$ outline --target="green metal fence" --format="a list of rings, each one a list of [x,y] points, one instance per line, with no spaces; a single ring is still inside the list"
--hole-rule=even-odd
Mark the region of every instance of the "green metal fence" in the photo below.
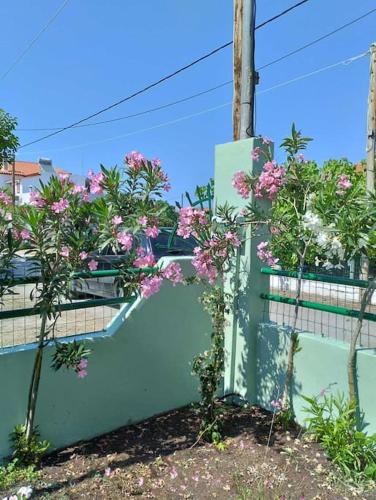
[[[299,301],[300,308],[298,319],[298,329],[348,342],[359,314],[362,292],[369,284],[367,280],[351,279],[346,277],[326,275],[308,272],[300,274],[303,281],[301,297]],[[296,287],[299,273],[295,271],[280,270],[264,267],[260,272],[271,276],[271,293],[262,293],[260,297],[268,303],[265,309],[265,318],[267,314],[271,320],[289,327],[292,323],[296,301]],[[365,347],[376,347],[376,304],[370,304],[364,315],[364,324],[360,340],[361,345]]]
[[[12,288],[12,293],[4,296],[0,308],[0,348],[9,347],[34,342],[40,326],[40,308],[36,306],[35,300],[31,293],[36,283],[40,282],[40,277],[24,277],[4,280],[2,281]],[[56,304],[56,310],[59,314],[54,330],[54,336],[59,337],[88,333],[102,332],[118,313],[119,306],[125,303],[132,303],[137,296],[118,296],[114,293],[114,297],[104,298],[86,294],[85,299],[68,299],[62,303]],[[78,280],[112,278],[121,277],[121,272],[116,269],[74,273],[71,280]],[[152,274],[156,272],[156,268],[133,268],[127,269],[127,273],[144,274]]]

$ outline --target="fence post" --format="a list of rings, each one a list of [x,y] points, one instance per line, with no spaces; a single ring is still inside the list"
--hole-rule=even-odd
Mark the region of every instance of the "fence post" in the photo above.
[[[268,305],[260,297],[260,293],[269,293],[269,277],[259,272],[262,265],[256,254],[258,244],[268,239],[269,231],[265,226],[261,226],[254,236],[250,237],[250,229],[247,230],[246,241],[239,250],[233,269],[226,278],[225,289],[234,295],[234,305],[225,334],[226,364],[224,378],[224,394],[236,393],[251,403],[256,403],[256,364],[257,330],[259,323],[267,319]],[[259,174],[265,161],[261,154],[259,162],[251,159],[251,151],[256,147],[264,147],[261,138],[251,138],[216,146],[215,155],[215,204],[220,205],[226,202],[235,207],[241,209],[252,201],[252,193],[248,200],[242,199],[231,185],[234,173],[241,170],[255,175]],[[266,215],[270,209],[270,202],[263,200],[260,204]]]

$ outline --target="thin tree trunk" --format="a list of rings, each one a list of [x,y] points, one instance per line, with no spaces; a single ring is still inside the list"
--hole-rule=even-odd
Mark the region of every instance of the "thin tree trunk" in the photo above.
[[[287,365],[284,387],[282,401],[282,406],[283,410],[288,410],[292,407],[291,394],[291,387],[294,369],[294,355],[296,350],[298,337],[296,330],[297,323],[300,305],[300,301],[302,284],[303,264],[304,266],[306,251],[309,245],[307,245],[300,259],[299,270],[297,284],[297,289],[295,297],[296,303],[295,302],[293,322],[290,337]]]
[[[366,308],[370,303],[376,287],[376,277],[369,284],[368,288],[364,291],[361,302],[361,306],[359,316],[354,330],[352,333],[347,367],[348,377],[349,399],[355,402],[357,410],[359,410],[359,400],[356,388],[356,347],[362,328]]]
[[[38,349],[35,357],[33,371],[29,390],[27,412],[26,416],[25,431],[25,436],[28,443],[30,443],[33,431],[34,421],[37,401],[39,385],[40,380],[43,357],[44,345],[44,338],[45,334],[47,317],[43,315],[40,329]]]

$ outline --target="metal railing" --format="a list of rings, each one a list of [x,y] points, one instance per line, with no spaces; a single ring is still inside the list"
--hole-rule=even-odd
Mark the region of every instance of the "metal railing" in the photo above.
[[[309,273],[301,273],[303,283],[301,295],[298,304],[300,308],[298,318],[298,328],[321,336],[335,338],[349,343],[351,335],[360,312],[361,290],[368,287],[369,283],[367,280],[352,279],[345,277]],[[260,297],[269,303],[268,310],[263,311],[269,319],[285,326],[291,326],[294,312],[293,308],[297,305],[296,294],[297,280],[300,276],[298,272],[294,271],[281,270],[263,267],[260,272],[271,276],[271,293],[262,293]],[[364,324],[360,340],[360,345],[368,347],[376,347],[376,304],[372,303],[368,306],[364,316]],[[280,277],[281,281],[277,280],[272,277]]]
[[[35,342],[40,324],[40,308],[35,305],[35,300],[31,294],[34,284],[40,282],[41,278],[37,276],[25,277],[2,280],[2,282],[12,287],[13,293],[4,296],[0,309],[0,348]],[[54,328],[54,337],[68,336],[105,331],[108,324],[118,313],[118,306],[127,303],[133,303],[136,298],[136,295],[126,296],[117,296],[101,298],[89,294],[84,291],[86,298],[82,300],[69,299],[65,302],[57,304],[54,309],[60,313]],[[78,280],[121,277],[122,273],[116,269],[98,271],[73,273],[71,277],[72,281]],[[126,272],[137,274],[154,274],[158,268],[147,267],[145,268],[129,268]]]

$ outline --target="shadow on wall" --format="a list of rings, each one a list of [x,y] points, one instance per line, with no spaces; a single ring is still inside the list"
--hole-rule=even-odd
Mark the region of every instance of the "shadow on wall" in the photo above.
[[[261,323],[259,329],[257,336],[257,360],[256,364],[257,394],[257,403],[261,406],[272,411],[271,401],[276,400],[282,397],[287,365],[287,356],[290,340],[291,328],[287,326],[281,326],[274,323]],[[293,397],[301,394],[302,387],[301,383],[296,381],[295,375],[292,380],[291,392]],[[299,352],[295,354],[295,361],[299,355]]]

